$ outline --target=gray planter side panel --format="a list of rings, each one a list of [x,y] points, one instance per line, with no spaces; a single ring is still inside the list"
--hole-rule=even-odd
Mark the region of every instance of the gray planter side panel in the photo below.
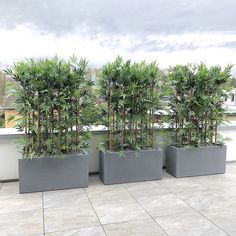
[[[166,170],[167,172],[172,174],[173,176],[177,176],[177,172],[176,174],[178,168],[177,165],[177,153],[176,149],[169,147],[167,147],[166,150]]]
[[[201,175],[222,174],[225,173],[226,163],[226,146],[211,146],[195,148],[187,149],[173,147],[169,146],[167,149],[167,163],[166,168],[167,172],[171,174],[176,177],[198,176]]]
[[[105,168],[104,164],[105,165],[104,161],[105,157],[106,154],[102,151],[99,151],[99,176],[103,183],[105,182],[104,178],[105,172]]]
[[[100,177],[104,184],[126,183],[131,182],[144,181],[161,179],[162,175],[163,155],[162,150],[158,149],[156,150],[147,150],[139,152],[138,156],[135,155],[135,152],[130,152],[132,151],[126,153],[126,157],[120,157],[118,152],[100,152]]]
[[[54,190],[84,187],[88,186],[88,155],[76,155],[78,156],[69,157],[64,159],[46,158],[36,158],[31,160],[25,159],[19,159],[19,181],[20,193],[43,191]]]

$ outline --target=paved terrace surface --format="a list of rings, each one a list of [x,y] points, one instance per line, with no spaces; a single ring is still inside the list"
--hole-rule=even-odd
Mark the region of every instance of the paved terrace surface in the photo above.
[[[97,176],[90,176],[90,187],[83,189],[76,189],[59,191],[43,192],[22,195],[18,194],[18,182],[0,184],[0,236],[11,235],[23,236],[34,235],[40,236],[44,235],[51,236],[102,236],[106,235],[123,236],[130,236],[134,235],[145,236],[162,236],[167,235],[186,236],[191,235],[213,236],[236,235],[236,163],[229,163],[227,166],[227,171],[225,175],[217,175],[198,177],[175,179],[165,172],[162,181],[156,181],[104,186]]]

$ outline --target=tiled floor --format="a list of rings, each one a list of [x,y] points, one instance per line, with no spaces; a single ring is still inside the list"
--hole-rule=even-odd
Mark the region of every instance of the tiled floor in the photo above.
[[[145,236],[158,236],[163,235],[186,236],[190,235],[213,236],[229,235],[236,236],[236,163],[229,163],[227,166],[227,171],[225,175],[219,175],[187,178],[175,179],[169,175],[164,171],[162,180],[127,184],[104,186],[97,176],[90,176],[90,184],[88,188],[18,195],[18,182],[0,184],[0,236],[6,236],[10,235],[25,236],[33,235],[38,236],[101,236],[105,235],[112,236],[130,236],[134,235]]]

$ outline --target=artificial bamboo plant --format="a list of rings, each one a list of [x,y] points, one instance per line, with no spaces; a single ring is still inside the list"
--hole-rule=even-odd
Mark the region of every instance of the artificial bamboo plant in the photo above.
[[[100,93],[106,105],[104,111],[105,123],[108,131],[107,140],[105,143],[105,149],[110,151],[139,150],[155,148],[156,144],[155,124],[157,121],[155,116],[155,112],[159,107],[160,103],[159,80],[159,70],[155,61],[149,64],[144,61],[140,63],[133,63],[129,60],[125,61],[120,57],[117,57],[114,62],[106,64],[102,69],[99,77]]]
[[[231,78],[231,70],[232,66],[227,66],[224,70],[219,66],[208,67],[203,63],[196,65],[189,64],[184,66],[180,65],[170,68],[169,75],[169,79],[171,91],[170,101],[169,105],[172,113],[171,118],[171,122],[176,134],[176,146],[180,147],[189,146],[197,146],[217,144],[222,144],[222,141],[217,132],[218,126],[226,121],[225,110],[223,107],[225,100],[228,96],[231,88],[228,85]]]
[[[17,82],[18,86],[13,93],[16,98],[15,104],[16,108],[21,118],[18,122],[18,128],[24,132],[24,138],[22,150],[23,158],[31,158],[43,156],[59,156],[66,154],[78,153],[88,145],[86,141],[89,136],[88,132],[84,132],[86,127],[90,124],[91,113],[94,108],[94,101],[91,93],[92,91],[93,81],[86,76],[87,72],[87,61],[84,59],[78,59],[74,56],[67,62],[56,57],[49,59],[44,59],[36,60],[32,59],[15,63],[13,68],[4,71],[9,75]]]

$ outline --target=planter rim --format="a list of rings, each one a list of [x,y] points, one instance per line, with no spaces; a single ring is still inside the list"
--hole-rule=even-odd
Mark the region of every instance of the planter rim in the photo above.
[[[21,158],[21,157],[17,160],[30,160],[45,159],[49,159],[62,160],[74,157],[85,156],[87,157],[88,156],[88,152],[84,150],[83,151],[82,149],[83,153],[81,151],[81,153],[65,154],[60,155],[58,159],[58,156],[57,155],[49,156],[44,156],[29,158]]]
[[[210,145],[195,147],[177,147],[173,145],[169,145],[166,147],[174,148],[172,149],[185,150],[189,150],[198,149],[202,149],[216,147],[226,147],[226,145]]]
[[[131,150],[124,150],[123,149],[124,153],[129,153],[142,152],[155,151],[162,150],[162,149],[158,147],[154,149],[143,149],[139,151]],[[104,150],[100,150],[101,152],[106,153],[119,153],[123,150],[118,151],[114,151]]]

